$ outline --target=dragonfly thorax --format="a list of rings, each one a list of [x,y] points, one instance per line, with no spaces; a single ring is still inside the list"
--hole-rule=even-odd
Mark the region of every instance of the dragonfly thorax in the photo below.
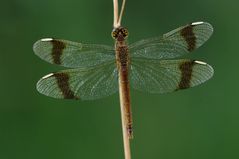
[[[128,36],[128,30],[127,29],[123,27],[118,27],[120,28],[115,28],[113,29],[111,34],[113,39],[120,41],[121,41],[125,40]]]

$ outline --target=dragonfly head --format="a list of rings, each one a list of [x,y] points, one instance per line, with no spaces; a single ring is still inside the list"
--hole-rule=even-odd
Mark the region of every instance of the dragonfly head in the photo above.
[[[118,27],[120,28],[115,28],[113,29],[111,34],[113,39],[120,41],[121,41],[125,40],[128,36],[128,34],[129,34],[127,29],[123,27]]]

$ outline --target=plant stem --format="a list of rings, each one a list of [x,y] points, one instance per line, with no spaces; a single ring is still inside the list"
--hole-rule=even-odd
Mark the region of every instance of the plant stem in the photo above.
[[[127,126],[126,121],[126,116],[125,103],[126,105],[125,101],[127,100],[123,99],[126,97],[123,95],[124,91],[122,89],[121,79],[119,79],[119,88],[120,100],[121,116],[122,123],[123,139],[124,149],[125,159],[131,159],[131,155],[130,144],[129,138],[126,126]]]
[[[121,22],[124,11],[126,0],[123,0],[122,4],[121,9],[120,15],[118,21],[118,25],[121,26]]]
[[[118,0],[113,0],[114,14],[114,18],[113,27],[115,28],[119,27],[117,26],[118,20]]]
[[[114,12],[114,23],[113,24],[114,28],[119,28],[117,27],[121,26],[121,22],[124,11],[126,0],[123,0],[121,7],[120,16],[119,13],[118,4],[118,0],[113,0]]]
[[[128,116],[126,108],[129,104],[127,99],[126,94],[123,94],[128,90],[125,90],[125,84],[123,87],[122,80],[122,75],[119,75],[119,89],[120,99],[121,117],[122,123],[123,141],[124,149],[125,159],[131,159],[131,154],[130,145],[129,136],[127,128],[127,116],[126,118],[127,114]],[[121,8],[120,16],[119,18],[118,7],[118,0],[113,0],[114,12],[114,20],[113,27],[116,28],[120,27],[121,26],[121,22],[122,16],[124,11],[125,3],[126,0],[123,0]]]

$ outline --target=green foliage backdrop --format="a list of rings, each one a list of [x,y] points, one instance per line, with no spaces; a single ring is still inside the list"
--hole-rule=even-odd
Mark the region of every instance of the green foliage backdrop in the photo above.
[[[76,41],[114,45],[110,35],[113,19],[112,0],[60,0],[56,1],[50,0],[2,0],[0,6],[0,159],[7,159],[86,159],[123,159],[123,151],[118,94],[100,100],[83,102],[79,101],[56,100],[39,94],[34,87],[40,77],[50,72],[62,69],[62,67],[53,66],[39,59],[32,51],[32,45],[38,39],[48,37],[56,37]],[[214,77],[203,85],[187,90],[165,95],[154,95],[131,91],[135,138],[132,142],[132,159],[231,159],[239,158],[239,120],[238,83],[239,79],[238,68],[239,49],[238,40],[239,31],[238,10],[239,0],[150,0],[144,1],[128,0],[122,24],[130,30],[129,43],[151,36],[160,35],[177,27],[193,21],[208,21],[214,26],[215,31],[211,39],[202,47],[187,57],[205,61],[214,66],[215,72]]]

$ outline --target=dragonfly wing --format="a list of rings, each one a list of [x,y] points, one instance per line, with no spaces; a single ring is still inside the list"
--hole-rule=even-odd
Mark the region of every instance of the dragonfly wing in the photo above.
[[[65,70],[47,75],[40,79],[37,84],[37,90],[41,93],[47,96],[54,97],[52,98],[70,99],[92,100],[108,96],[114,93],[118,90],[118,78],[117,71],[115,63],[109,62],[111,63],[103,64],[99,67],[96,67],[85,69],[80,68]]]
[[[67,67],[73,68],[78,67],[87,67],[96,65],[113,60],[114,60],[115,56],[113,47],[104,45],[89,44],[85,44],[59,39],[45,38],[47,39],[42,39],[38,41],[33,45],[33,49],[36,55],[40,57],[42,59],[50,63],[55,64],[61,65]]]
[[[206,81],[212,77],[214,72],[212,67],[204,62],[185,59],[175,60],[151,60],[145,59],[141,60],[137,59],[138,60],[132,60],[131,65],[131,72],[130,76],[132,85],[136,90],[144,91],[152,93],[165,93],[172,92],[178,90],[196,86]]]
[[[157,37],[149,39],[142,40],[130,45],[129,49],[132,57],[138,57],[154,59],[165,59],[178,57],[190,52],[201,46],[205,42],[209,39],[213,32],[213,28],[211,24],[204,22],[196,22],[178,28],[172,31],[165,34],[161,37]]]

